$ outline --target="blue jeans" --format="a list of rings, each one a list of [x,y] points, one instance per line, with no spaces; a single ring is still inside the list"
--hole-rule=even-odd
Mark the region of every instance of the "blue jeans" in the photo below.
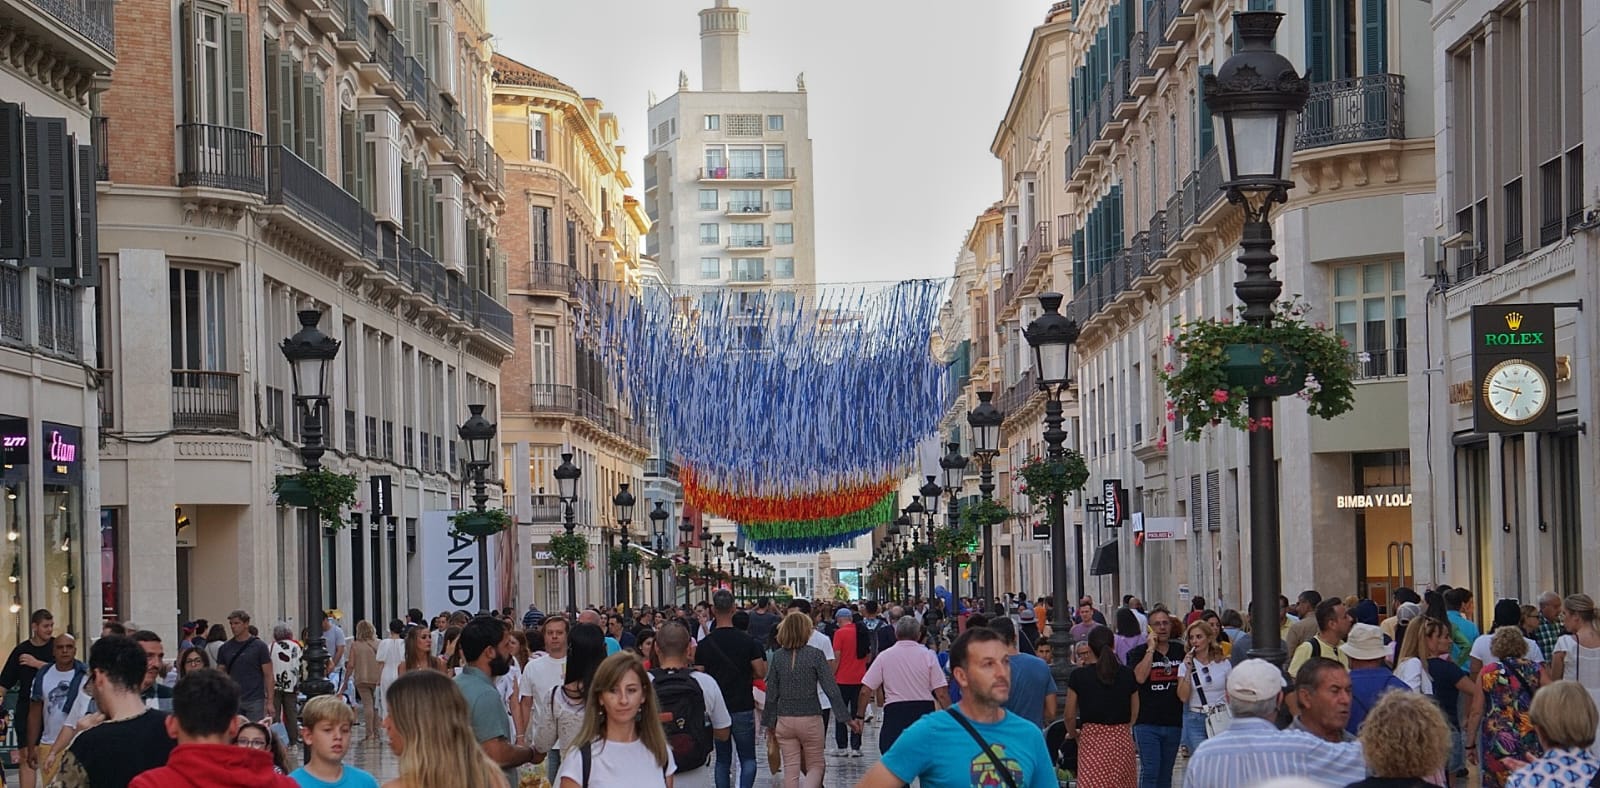
[[[1181,744],[1192,755],[1198,745],[1207,739],[1206,716],[1203,712],[1193,710],[1185,707],[1183,714],[1183,724],[1181,738]]]
[[[1179,727],[1134,724],[1133,737],[1138,750],[1139,764],[1139,788],[1171,788],[1174,766],[1183,728]]]
[[[755,711],[731,712],[731,739],[727,741],[715,741],[715,765],[714,778],[716,788],[731,788],[731,771],[734,749],[737,748],[740,769],[739,788],[753,788],[757,771],[755,748]]]

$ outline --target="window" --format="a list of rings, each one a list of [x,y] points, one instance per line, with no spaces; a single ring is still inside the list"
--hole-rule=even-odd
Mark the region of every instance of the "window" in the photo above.
[[[703,129],[709,131],[716,131],[720,130],[721,120],[720,115],[705,115],[703,121]]]
[[[774,208],[778,210],[793,210],[793,189],[779,189],[773,191],[773,200]]]
[[[266,103],[268,116],[267,139],[269,145],[279,145],[293,152],[307,163],[320,170],[324,165],[324,97],[322,81],[313,73],[306,73],[303,66],[293,53],[279,48],[278,42],[269,39],[264,46]]]
[[[1406,372],[1405,343],[1406,312],[1404,262],[1396,261],[1347,266],[1334,269],[1334,323],[1340,337],[1347,342],[1356,358],[1357,375],[1360,379],[1402,375]]]
[[[698,205],[700,210],[715,210],[718,206],[718,192],[714,189],[701,189],[699,192],[699,200]]]
[[[774,225],[774,242],[778,244],[794,244],[794,225],[791,223],[778,223]]]
[[[723,178],[727,177],[726,153],[722,147],[707,147],[705,151],[705,173],[706,177]]]
[[[556,381],[554,338],[554,328],[537,326],[532,329],[531,341],[532,371],[532,383],[536,386],[553,385]]]
[[[767,115],[767,130],[772,131],[784,131],[784,117],[781,115]]]
[[[1387,0],[1306,0],[1306,45],[1308,78],[1314,83],[1353,78],[1359,75],[1383,74],[1387,69]]]
[[[731,191],[728,210],[735,213],[763,213],[762,191],[758,189],[736,189]]]
[[[762,167],[762,148],[757,147],[753,148],[734,148],[729,151],[729,171],[730,177],[741,178],[759,178],[763,176]]]
[[[246,15],[226,13],[225,7],[189,2],[184,5],[181,17],[185,76],[184,122],[241,128],[250,128],[249,109],[248,28]]]
[[[228,320],[226,274],[221,271],[173,267],[169,272],[170,345],[172,369],[224,371],[230,367],[225,328]]]
[[[760,137],[762,133],[762,117],[757,114],[733,114],[728,116],[727,133],[729,137]]]
[[[767,240],[764,236],[764,225],[759,223],[747,224],[737,223],[730,226],[730,241],[734,246],[747,247],[758,247],[767,245]]]
[[[700,226],[700,241],[702,245],[714,245],[719,243],[719,225],[715,223],[702,223]]]
[[[785,149],[779,145],[766,148],[766,166],[768,178],[783,178],[787,176]]]
[[[714,257],[709,257],[700,259],[700,279],[717,279],[721,277],[720,264],[720,258]]]
[[[765,278],[764,271],[764,260],[760,258],[735,258],[733,262],[731,274],[734,281],[759,281]]]
[[[554,259],[553,254],[551,232],[551,208],[546,206],[533,206],[531,210],[530,223],[530,250],[533,261],[540,262],[548,262]]]
[[[796,310],[796,296],[794,292],[790,291],[781,291],[774,294],[773,302],[775,311],[781,314],[792,313]]]
[[[779,257],[774,259],[774,276],[781,279],[790,279],[794,278],[794,258],[790,257]]]
[[[546,145],[547,123],[547,116],[543,113],[530,113],[529,119],[530,137],[530,155],[533,160],[540,161],[548,161]]]

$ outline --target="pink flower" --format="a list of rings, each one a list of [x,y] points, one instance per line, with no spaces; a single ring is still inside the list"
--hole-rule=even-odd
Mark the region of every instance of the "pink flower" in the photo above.
[[[1267,386],[1273,386],[1277,384],[1279,379],[1276,375],[1267,375],[1263,380],[1263,384]]]
[[[1169,374],[1173,373],[1175,370],[1175,366],[1172,362],[1168,362],[1164,364],[1163,371]]]
[[[1166,419],[1170,422],[1176,422],[1176,413],[1169,410],[1166,414]]]
[[[1219,322],[1223,325],[1231,325],[1232,321],[1231,318],[1222,318]]]
[[[1348,340],[1341,338],[1340,343],[1342,348],[1348,348],[1349,344]]]
[[[1229,398],[1229,392],[1225,389],[1221,389],[1219,388],[1212,393],[1211,398],[1214,403],[1223,404],[1227,402]]]
[[[1164,338],[1164,344],[1169,346],[1174,343],[1175,339],[1174,335],[1171,333],[1167,333]]]

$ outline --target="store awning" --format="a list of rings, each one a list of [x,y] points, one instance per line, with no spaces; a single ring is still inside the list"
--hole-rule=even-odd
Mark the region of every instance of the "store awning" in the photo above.
[[[1096,548],[1090,569],[1090,574],[1094,576],[1101,576],[1114,574],[1119,571],[1119,562],[1118,539],[1114,538]]]

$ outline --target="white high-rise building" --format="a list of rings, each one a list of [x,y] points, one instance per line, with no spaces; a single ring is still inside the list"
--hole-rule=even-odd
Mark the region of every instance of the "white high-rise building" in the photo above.
[[[746,13],[723,0],[716,0],[715,6],[701,11],[702,90],[690,90],[687,73],[680,73],[677,92],[649,108],[650,148],[645,160],[645,209],[654,224],[646,239],[647,254],[657,256],[663,276],[675,288],[690,286],[779,289],[776,299],[792,298],[793,287],[815,283],[815,262],[812,157],[808,128],[808,105],[803,76],[797,76],[795,91],[741,90],[739,44],[746,27]]]

